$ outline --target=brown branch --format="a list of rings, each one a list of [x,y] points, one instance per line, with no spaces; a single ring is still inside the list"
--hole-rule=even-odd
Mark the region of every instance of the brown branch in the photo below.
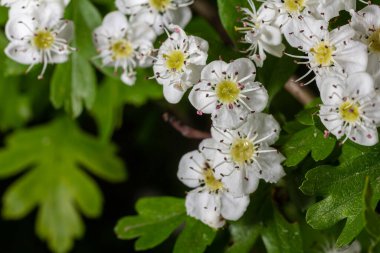
[[[208,2],[208,0],[195,0],[194,4],[192,5],[192,9],[200,16],[201,16],[207,20],[215,29],[219,34],[221,38],[226,45],[233,45],[233,43],[231,39],[224,28],[219,17],[218,13],[217,8]]]
[[[186,125],[176,118],[175,116],[168,113],[164,113],[162,117],[165,122],[167,122],[175,129],[185,137],[191,139],[203,139],[210,138],[211,134],[208,132],[204,132],[193,128],[187,125]]]
[[[306,105],[313,101],[316,97],[312,91],[308,86],[303,86],[298,83],[294,82],[297,78],[293,76],[286,82],[285,86],[285,90],[290,93],[293,97],[303,105]]]

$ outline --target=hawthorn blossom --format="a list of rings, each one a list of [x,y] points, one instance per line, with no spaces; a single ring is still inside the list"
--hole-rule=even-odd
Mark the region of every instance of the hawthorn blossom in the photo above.
[[[243,27],[234,28],[244,34],[244,38],[242,39],[242,43],[250,44],[249,48],[245,51],[242,52],[249,53],[249,58],[253,60],[257,66],[262,67],[264,62],[266,58],[266,52],[273,55],[277,57],[282,57],[285,47],[282,43],[282,35],[280,29],[272,24],[272,22],[276,15],[276,11],[271,8],[267,8],[262,5],[257,12],[254,4],[251,0],[247,0],[251,8],[252,9],[244,8],[241,9],[245,16],[242,20]]]
[[[123,72],[121,78],[124,83],[130,85],[134,85],[136,78],[135,67],[147,67],[152,65],[152,62],[149,56],[153,48],[152,40],[153,42],[155,40],[156,36],[153,30],[150,26],[142,22],[130,22],[121,12],[115,11],[106,15],[101,26],[95,29],[93,34],[94,42],[99,53],[99,56],[102,60],[103,65],[114,67],[116,74],[118,68],[122,68]]]
[[[262,113],[256,113],[249,116],[244,124],[236,130],[228,129],[221,129],[214,127],[211,130],[212,136],[216,143],[216,147],[208,147],[206,142],[201,148],[201,151],[215,149],[221,154],[216,159],[217,163],[220,162],[219,170],[223,178],[223,182],[230,186],[229,189],[234,196],[242,196],[254,192],[257,188],[259,179],[263,179],[267,182],[274,183],[278,182],[285,174],[281,164],[286,159],[278,151],[270,146],[275,143],[279,137],[280,127],[276,120],[270,115]]]
[[[44,73],[49,63],[62,63],[67,61],[70,53],[76,50],[68,45],[73,35],[73,22],[61,19],[63,13],[60,4],[52,2],[42,4],[30,15],[21,15],[11,19],[7,22],[5,30],[7,37],[10,41],[5,50],[6,55],[18,63],[29,65],[28,71],[35,65],[39,63],[43,63],[43,67],[38,79],[43,78]]]
[[[215,161],[215,152],[201,152],[197,150],[185,154],[180,161],[179,168],[177,175],[180,180],[187,186],[194,189],[186,194],[186,204],[187,214],[214,228],[220,228],[225,224],[225,220],[238,220],[244,213],[250,201],[248,196],[238,197],[234,197],[229,190],[230,185],[226,182],[219,172],[219,166]],[[207,139],[202,142],[200,146],[206,145],[209,146],[215,142],[211,139]]]
[[[334,245],[334,243],[329,243],[322,249],[321,253],[361,253],[362,251],[362,249],[359,241],[356,240],[349,245],[339,248]]]
[[[326,75],[330,73],[347,74],[365,71],[367,67],[368,57],[366,44],[352,40],[356,33],[348,24],[330,31],[328,29],[328,24],[323,21],[317,21],[312,18],[303,18],[304,26],[303,28],[288,35],[298,44],[298,49],[306,54],[305,56],[299,56],[289,55],[291,56],[300,59],[299,64],[307,64],[310,70],[297,81],[299,81],[303,79],[313,72],[318,76]],[[310,83],[316,79],[314,78],[305,84]]]
[[[339,139],[346,136],[342,143],[349,139],[356,143],[366,146],[371,146],[378,143],[378,135],[377,128],[380,122],[380,95],[375,92],[374,83],[372,77],[368,74],[363,72],[350,75],[347,77],[328,77],[324,79],[321,88],[321,98],[323,103],[320,109],[320,117],[322,122],[329,131]]]
[[[132,19],[134,19],[146,22],[153,27],[157,34],[159,35],[163,33],[163,28],[168,27],[172,24],[177,25],[181,27],[185,27],[190,21],[192,16],[190,8],[188,6],[192,4],[194,0],[116,0],[116,5],[119,10],[124,13],[131,16]]]
[[[377,5],[369,5],[364,8],[358,12],[351,11],[352,19],[350,23],[351,27],[356,31],[357,34],[356,38],[368,46],[368,63],[367,72],[371,74],[375,80],[375,85],[378,89],[380,85],[380,17],[380,7]]]
[[[10,8],[9,11],[9,15],[7,15],[11,18],[15,17],[19,15],[34,15],[32,14],[39,10],[38,9],[41,4],[51,3],[62,6],[61,7],[61,11],[63,12],[65,6],[69,5],[70,0],[0,0],[0,5],[2,5]]]
[[[349,11],[351,10],[355,10],[356,8],[356,0],[305,0],[310,3],[309,12],[316,18],[320,18],[325,20],[328,21],[333,18],[339,16],[339,12],[343,10]]]
[[[199,81],[201,71],[205,64],[208,56],[207,52],[209,47],[208,42],[196,36],[187,36],[185,32],[178,26],[170,27],[175,31],[169,37],[161,46],[158,52],[158,55],[154,63],[153,69],[157,82],[163,85],[164,96],[169,103],[178,103],[186,91],[196,83]]]
[[[241,125],[249,114],[262,111],[266,107],[268,100],[268,93],[261,83],[255,81],[256,69],[252,61],[246,58],[240,58],[228,64],[222,61],[215,61],[205,66],[201,73],[201,81],[194,86],[189,96],[190,103],[198,110],[198,114],[212,114],[212,118],[215,126],[223,128],[233,128]]]

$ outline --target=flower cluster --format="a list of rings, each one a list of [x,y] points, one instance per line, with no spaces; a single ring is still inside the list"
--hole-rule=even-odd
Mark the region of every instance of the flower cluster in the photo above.
[[[43,64],[42,70],[38,78],[43,78],[44,73],[49,63],[62,63],[67,61],[70,53],[75,50],[69,44],[73,34],[73,22],[63,19],[65,7],[69,2],[68,0],[0,0],[1,5],[9,7],[9,18],[5,29],[6,35],[10,42],[5,50],[7,56],[17,62],[22,64],[29,65],[28,72],[35,64]]]
[[[208,56],[208,42],[196,36],[188,36],[179,26],[171,25],[167,28],[173,33],[168,33],[168,38],[160,47],[153,63],[154,76],[158,83],[162,84],[166,100],[171,103],[178,103],[186,92],[190,88],[189,99],[199,115],[210,114],[213,123],[211,129],[212,138],[206,139],[201,142],[199,149],[188,153],[183,156],[179,164],[178,177],[184,184],[194,189],[187,194],[186,201],[187,214],[215,228],[223,227],[225,220],[237,220],[243,215],[250,201],[249,195],[257,189],[260,179],[273,183],[278,182],[285,174],[281,165],[284,158],[277,150],[271,147],[279,137],[280,127],[273,117],[261,112],[266,108],[268,101],[268,94],[263,85],[255,80],[256,74],[256,68],[253,62],[247,58],[238,59],[229,63],[219,60],[206,64]]]
[[[248,0],[251,9],[245,8],[241,10],[246,16],[242,19],[243,27],[236,29],[244,33],[243,42],[250,44],[248,50],[250,58],[261,66],[266,57],[265,52],[280,57],[284,48],[281,42],[281,32],[289,45],[300,50],[301,55],[288,55],[297,59],[297,64],[304,64],[309,70],[297,82],[301,81],[312,75],[303,85],[309,84],[316,81],[323,103],[320,108],[319,115],[328,132],[334,135],[344,143],[348,139],[362,145],[371,146],[379,142],[377,128],[380,124],[380,109],[378,87],[380,83],[380,18],[380,6],[370,4],[356,13],[356,1],[333,0],[329,1],[277,0],[265,0],[257,11],[253,2]],[[352,17],[351,21],[347,24],[330,30],[330,20],[338,15],[341,10],[348,11]]]
[[[101,26],[96,29],[93,34],[94,43],[104,66],[113,67],[116,74],[119,68],[122,68],[121,80],[128,85],[134,85],[136,80],[136,67],[142,67],[144,68],[152,66],[155,53],[153,44],[158,35],[162,34],[164,30],[174,25],[184,27],[190,21],[192,14],[188,6],[193,1],[185,0],[115,0],[118,10],[110,13],[105,17]],[[181,55],[171,55],[174,60]],[[161,79],[167,78],[165,73]]]

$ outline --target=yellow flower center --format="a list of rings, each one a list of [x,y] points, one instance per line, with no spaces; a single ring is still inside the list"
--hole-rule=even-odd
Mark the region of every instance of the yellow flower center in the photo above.
[[[149,2],[151,6],[152,7],[158,11],[163,12],[165,11],[171,2],[171,0],[149,0]]]
[[[351,101],[348,101],[344,102],[340,105],[339,110],[341,116],[343,120],[348,122],[353,123],[357,121],[359,119],[360,115],[359,108],[358,104],[354,103],[351,102]]]
[[[113,43],[111,47],[113,61],[121,58],[127,58],[131,56],[133,52],[133,48],[131,43],[124,39],[122,39]]]
[[[185,64],[186,57],[184,53],[182,51],[178,50],[175,50],[170,53],[171,54],[164,55],[164,57],[166,60],[166,64],[167,68],[173,70],[177,71],[177,72],[181,70]]]
[[[321,42],[318,44],[310,50],[314,57],[314,61],[319,65],[326,67],[333,65],[333,54],[335,50],[335,48],[328,43],[326,42]]]
[[[286,10],[289,12],[302,12],[305,7],[305,0],[285,0],[284,2]]]
[[[219,180],[215,178],[213,170],[210,168],[206,168],[203,172],[205,183],[209,190],[214,191],[222,190],[223,188],[223,183]]]
[[[371,34],[371,35],[368,40],[369,49],[373,52],[380,53],[380,28]]]
[[[226,104],[230,104],[236,101],[238,98],[240,94],[240,89],[237,84],[237,83],[234,82],[229,80],[224,80],[220,82],[219,82],[216,87],[216,95],[219,101]]]
[[[55,41],[55,36],[52,32],[48,31],[38,31],[35,35],[33,41],[35,46],[39,49],[43,50],[51,48]]]
[[[237,140],[233,143],[231,147],[230,152],[232,159],[235,163],[243,164],[244,163],[252,158],[255,152],[255,147],[252,141],[249,140],[244,138],[242,138]]]

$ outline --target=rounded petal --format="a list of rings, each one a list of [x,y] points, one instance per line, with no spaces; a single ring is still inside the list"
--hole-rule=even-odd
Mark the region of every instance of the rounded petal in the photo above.
[[[191,103],[196,109],[202,113],[210,114],[215,110],[217,98],[211,96],[212,92],[209,85],[208,87],[208,81],[203,81],[198,84],[194,86],[189,95],[189,99]],[[210,92],[207,91],[210,90]]]
[[[235,221],[239,219],[245,212],[249,204],[250,200],[248,196],[245,196],[237,198],[226,192],[224,192],[221,197],[221,214],[225,219]]]
[[[262,36],[261,38],[264,43],[271,45],[277,45],[281,44],[282,40],[282,35],[280,29],[276,27],[267,25],[262,29]]]
[[[190,8],[188,7],[184,7],[174,10],[170,10],[166,12],[170,15],[170,16],[169,20],[171,24],[175,24],[183,28],[189,23],[192,17],[192,13]]]
[[[177,177],[186,185],[191,188],[195,188],[199,186],[200,185],[200,181],[204,178],[202,171],[203,168],[199,168],[199,165],[203,165],[206,161],[203,155],[197,150],[195,150],[184,155],[181,159],[179,164],[179,168],[177,173]]]
[[[246,84],[244,90],[240,91],[247,97],[245,98],[241,98],[242,102],[243,100],[245,104],[240,105],[250,112],[259,112],[263,111],[266,107],[268,103],[269,97],[267,90],[259,83],[255,82],[256,83],[252,83]]]
[[[218,76],[222,76],[222,73],[226,71],[229,66],[228,64],[223,61],[218,60],[210,63],[203,68],[201,75],[201,80],[210,81],[211,81],[215,80],[216,83],[218,80]]]
[[[186,91],[187,90],[183,90],[180,88],[176,88],[175,85],[163,85],[163,93],[165,98],[169,103],[173,104],[177,104],[182,98]]]
[[[321,99],[323,103],[327,105],[336,104],[340,104],[342,100],[341,99],[344,95],[345,80],[343,79],[346,77],[340,76],[329,76],[325,77],[322,77],[321,81],[319,82],[321,83],[320,87]]]
[[[340,67],[342,67],[345,73],[351,73],[362,72],[366,70],[368,62],[367,46],[360,42],[351,40],[348,40],[342,48],[336,50],[336,54],[334,57],[334,61],[336,61]]]
[[[125,72],[121,75],[121,79],[123,83],[129,85],[129,86],[133,86],[135,84],[136,80],[136,74],[134,73],[129,73]]]
[[[360,73],[357,73],[349,75],[346,81],[346,85],[347,83],[345,94],[348,96],[352,94],[353,94],[357,95],[361,97],[364,96],[373,95],[375,94],[374,83],[373,79],[368,73],[364,72]]]
[[[15,61],[22,64],[34,64],[42,62],[41,54],[38,51],[26,44],[21,44],[14,42],[8,45],[5,50],[5,54],[10,58]]]
[[[231,108],[225,104],[218,109],[216,109],[212,114],[213,126],[224,129],[229,128],[234,129],[240,126],[244,123],[247,116],[250,112],[246,109],[241,106],[239,107],[235,106]]]
[[[322,123],[327,129],[330,132],[334,135],[339,139],[344,135],[343,122],[339,113],[335,112],[335,107],[329,106],[323,106],[322,104],[319,115]]]
[[[202,221],[204,223],[211,227],[216,228],[220,228],[224,226],[225,220],[221,217],[220,212],[220,199],[219,195],[210,194],[207,192],[201,192],[197,189],[192,191],[187,194],[185,203],[187,212],[188,215]]]
[[[261,113],[255,113],[248,116],[246,121],[237,131],[251,138],[256,134],[257,136],[256,140],[264,140],[260,143],[266,143],[267,145],[271,145],[275,143],[279,137],[280,131],[281,129],[279,124],[272,115]]]
[[[357,143],[364,146],[373,146],[379,142],[377,129],[376,128],[374,125],[372,129],[372,127],[368,127],[364,128],[359,127],[353,130],[352,133],[347,133],[345,134],[349,134],[349,139],[356,143]]]
[[[143,7],[140,5],[147,4],[148,2],[148,0],[116,0],[115,3],[115,4],[119,11],[126,14],[134,14],[140,12]]]
[[[247,58],[242,58],[235,60],[229,64],[227,69],[226,72],[230,74],[234,74],[238,81],[238,82],[242,82],[243,84],[250,81],[254,81],[256,76],[256,68],[255,66],[251,60]],[[243,80],[245,81],[240,81]]]
[[[234,171],[227,176],[222,177],[222,183],[223,181],[225,187],[227,188],[229,193],[235,197],[242,197],[249,194],[254,192],[257,188],[259,184],[259,179],[256,175],[250,174],[249,175],[249,171],[246,171],[245,168],[234,169],[234,164],[232,163],[227,164],[230,166],[229,171]]]
[[[264,153],[259,153],[259,156],[255,158],[257,162],[253,165],[254,170],[253,171],[258,178],[261,178],[270,183],[277,183],[281,178],[285,176],[285,173],[281,164],[285,159],[285,157],[275,149],[270,147],[265,147],[265,148],[258,150],[261,151],[265,150],[270,152]]]
[[[24,40],[24,38],[31,36],[33,36],[33,31],[34,31],[38,28],[35,26],[39,25],[33,19],[33,17],[25,15],[21,16],[19,16],[8,21],[5,28],[5,32],[7,37],[10,41],[19,40]]]

